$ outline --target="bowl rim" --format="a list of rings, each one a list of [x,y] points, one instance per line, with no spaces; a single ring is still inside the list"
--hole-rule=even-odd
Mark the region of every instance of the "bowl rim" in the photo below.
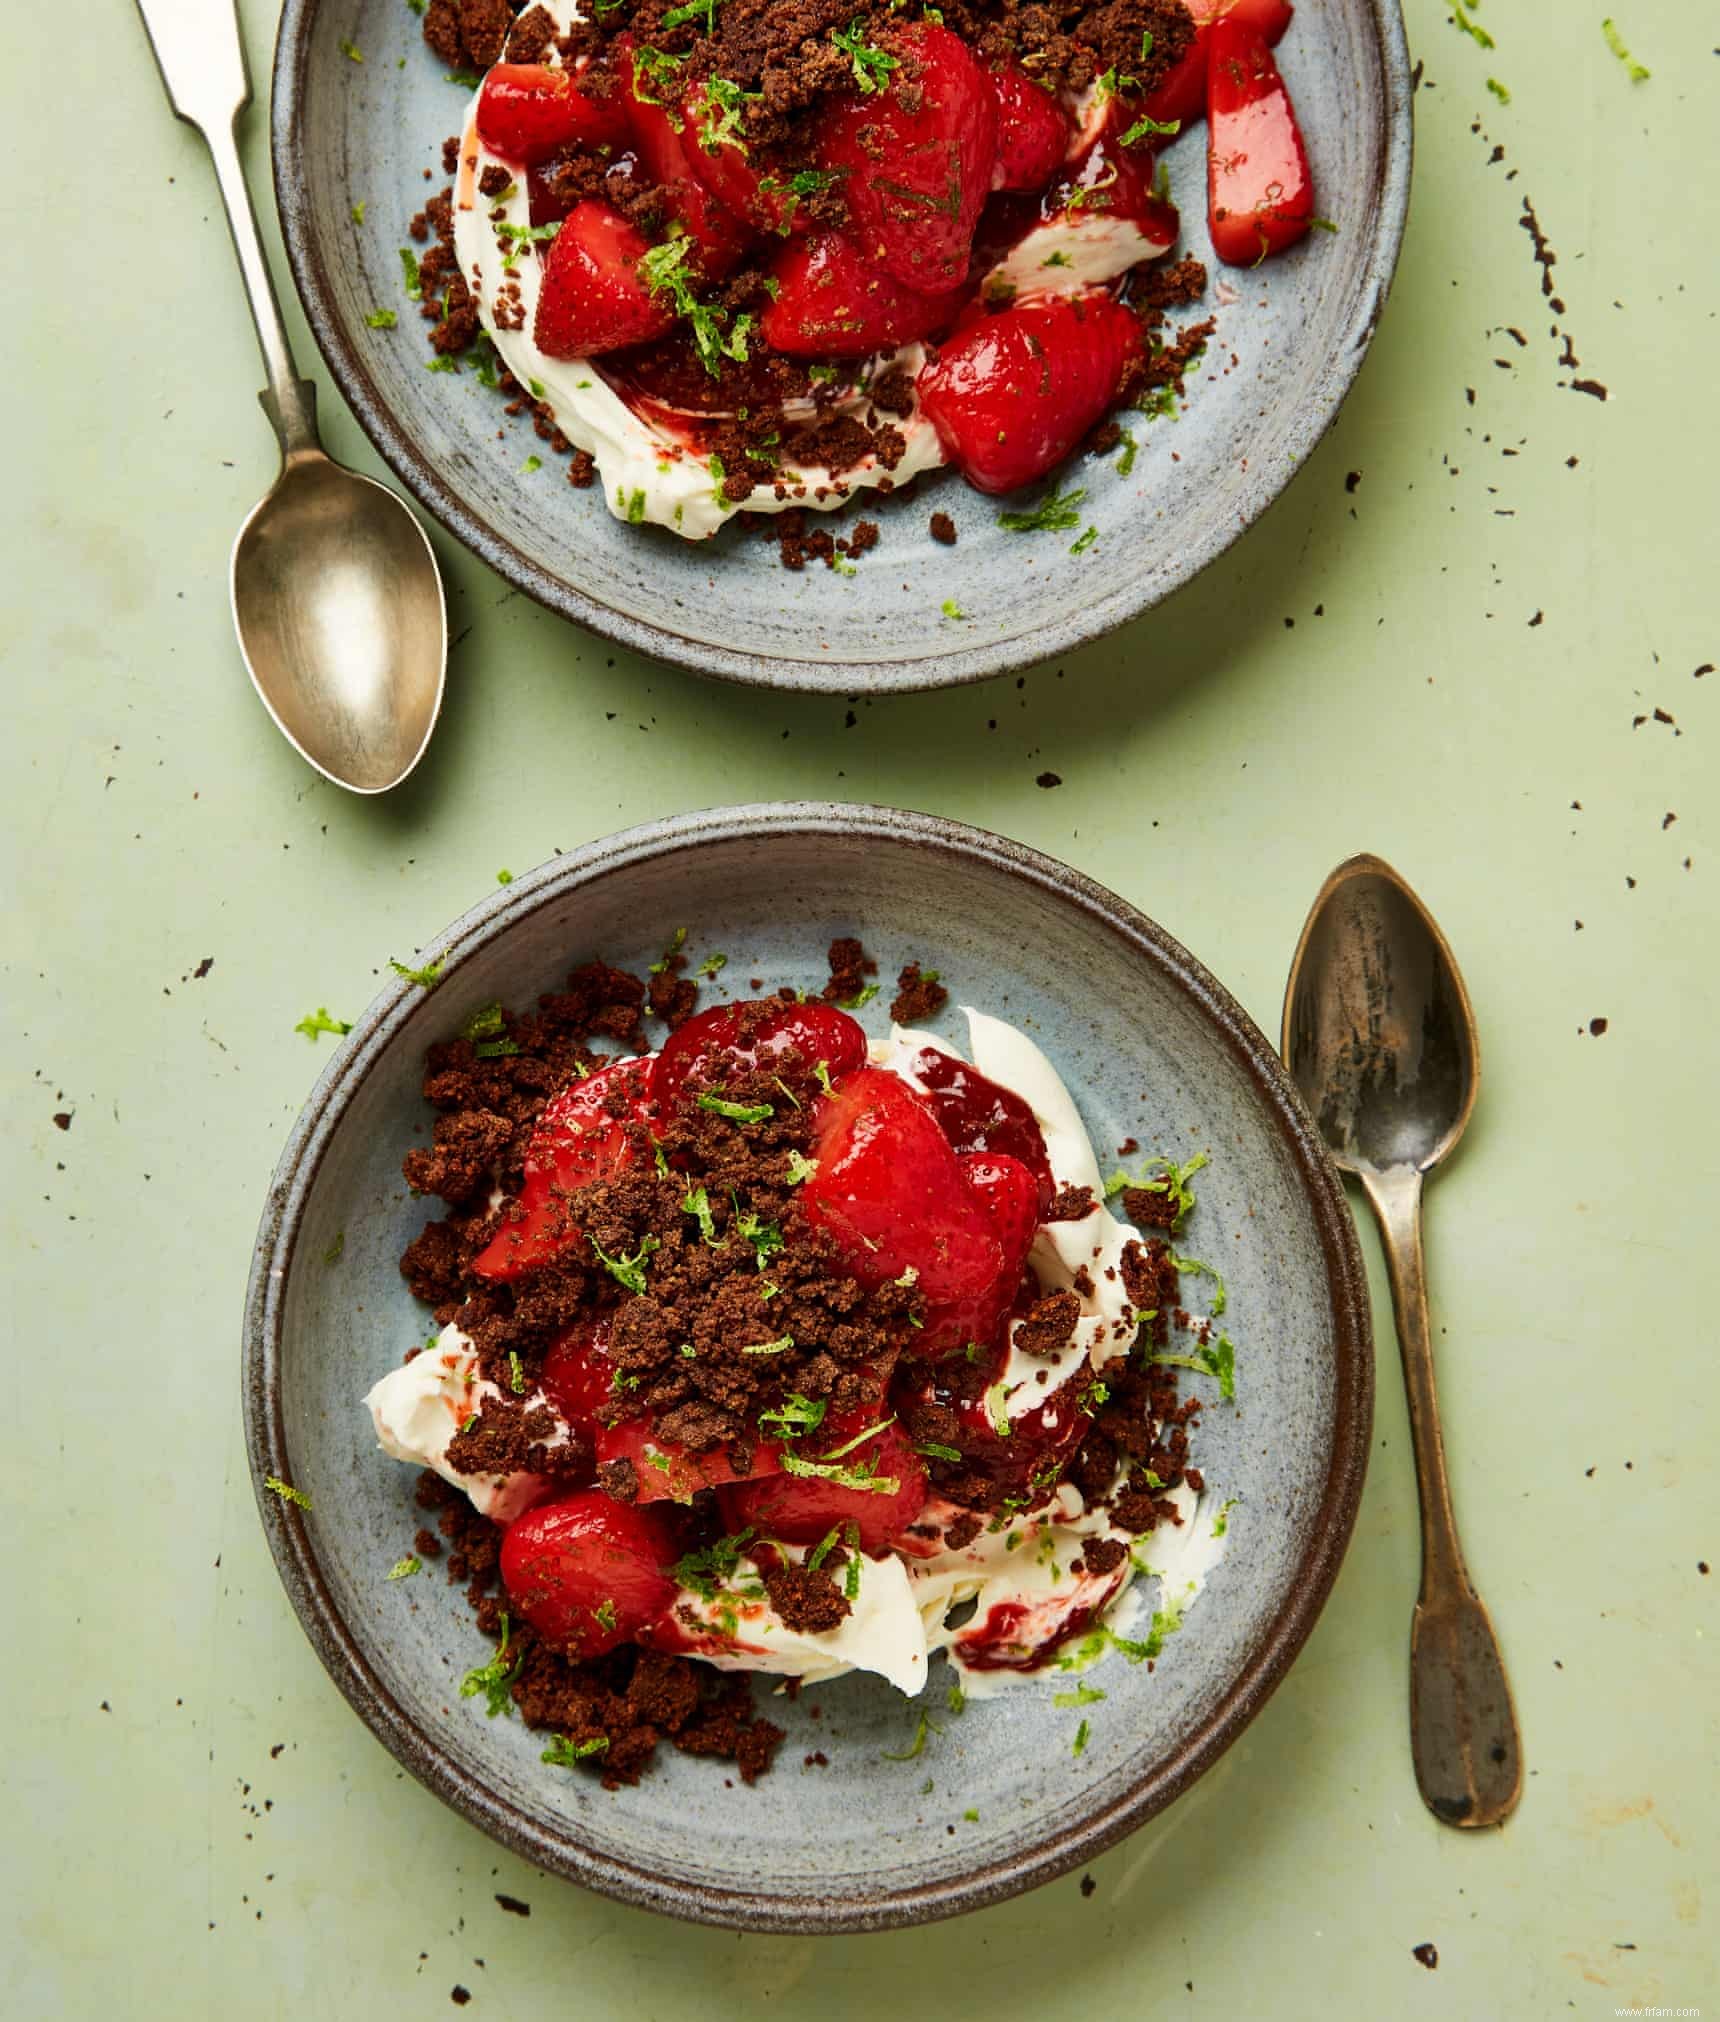
[[[542,865],[468,910],[428,947],[425,959],[451,967],[532,913],[639,861],[689,854],[714,841],[860,837],[909,846],[1010,872],[1098,922],[1203,1012],[1247,1077],[1288,1151],[1314,1217],[1329,1289],[1335,1355],[1334,1434],[1308,1555],[1266,1631],[1201,1725],[1163,1763],[1147,1769],[1116,1798],[1038,1845],[940,1882],[776,1903],[739,1890],[668,1881],[647,1868],[581,1844],[576,1824],[548,1830],[461,1774],[439,1739],[416,1724],[370,1667],[324,1579],[301,1511],[267,1488],[267,1479],[294,1480],[281,1400],[285,1291],[311,1186],[345,1109],[400,1036],[423,995],[416,985],[392,980],[373,1000],[320,1075],[275,1168],[255,1246],[245,1305],[242,1356],[244,1430],[258,1510],[283,1585],[315,1652],[353,1709],[401,1765],[470,1822],[530,1862],[632,1905],[724,1927],[805,1935],[882,1929],[933,1921],[998,1902],[1084,1864],[1154,1816],[1209,1769],[1263,1707],[1312,1630],[1332,1587],[1354,1528],[1371,1440],[1374,1370],[1369,1297],[1356,1233],[1337,1170],[1270,1041],[1229,993],[1160,926],[1082,873],[1013,840],[943,818],[885,807],[799,801],[724,807],[671,817],[623,831]]]
[[[1381,145],[1372,169],[1377,195],[1370,232],[1316,397],[1299,408],[1272,453],[1251,460],[1240,506],[1222,525],[1181,551],[1174,567],[1139,596],[1125,591],[1091,598],[1015,636],[904,661],[882,654],[843,661],[755,651],[702,639],[620,612],[540,566],[467,504],[410,434],[398,423],[351,331],[338,314],[323,245],[316,232],[302,145],[312,32],[324,0],[284,0],[275,49],[271,97],[271,156],[278,211],[288,260],[310,329],[335,382],[371,443],[425,509],[506,581],[552,611],[617,644],[706,676],[745,685],[815,693],[913,692],[972,683],[1016,670],[1090,643],[1160,604],[1226,551],[1277,500],[1335,420],[1366,355],[1394,277],[1407,214],[1413,149],[1413,84],[1400,0],[1367,0],[1384,79]]]

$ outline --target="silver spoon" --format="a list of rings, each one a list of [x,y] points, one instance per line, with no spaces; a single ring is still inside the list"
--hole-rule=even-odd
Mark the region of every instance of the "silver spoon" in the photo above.
[[[282,445],[282,474],[239,531],[231,559],[231,595],[239,644],[254,686],[277,726],[307,761],[334,783],[366,795],[383,792],[410,774],[428,744],[441,705],[446,669],[446,620],[440,575],[430,545],[414,516],[392,491],[328,458],[317,438],[314,385],[296,375],[238,155],[234,123],[251,96],[233,0],[137,0],[173,111],[203,134],[213,158],[270,383],[259,399]]]
[[[1443,1823],[1469,1828],[1499,1824],[1513,1811],[1521,1792],[1520,1742],[1508,1682],[1490,1618],[1471,1582],[1459,1543],[1438,1416],[1421,1227],[1422,1180],[1457,1144],[1473,1108],[1480,1076],[1477,1032],[1465,986],[1439,928],[1404,881],[1376,856],[1359,855],[1338,866],[1316,896],[1292,964],[1283,1012],[1283,1056],[1337,1164],[1359,1178],[1376,1215],[1388,1263],[1408,1400],[1421,1510],[1423,1566],[1411,1637],[1411,1740],[1417,1781],[1425,1803]]]

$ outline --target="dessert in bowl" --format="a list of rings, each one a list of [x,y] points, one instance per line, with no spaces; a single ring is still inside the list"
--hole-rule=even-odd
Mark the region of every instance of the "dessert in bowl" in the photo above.
[[[759,1928],[854,1928],[952,1913],[1065,1870],[1155,1811],[1211,1762],[1265,1699],[1319,1610],[1352,1521],[1369,1415],[1365,1301],[1340,1193],[1267,1045],[1196,964],[1120,902],[1032,852],[919,816],[812,807],[716,812],[619,837],[520,880],[442,937],[437,988],[390,991],[330,1065],[285,1155],[258,1251],[248,1333],[247,1416],[261,1503],[289,1591],[330,1670],[379,1737],[453,1806],[544,1865],[655,1908]],[[490,1091],[482,1130],[464,1055],[525,1070],[582,991],[623,1050],[645,1039],[652,1082],[676,1038],[641,1009],[693,977],[665,968],[664,920],[733,979],[723,1018],[825,1017],[823,949],[845,929],[894,964],[916,953],[995,1008],[970,1028],[950,1007],[893,1039],[883,1002],[855,1007],[867,1052],[777,1065],[802,1109],[728,1057],[640,1138],[606,1108],[596,1138],[633,1143],[629,1164],[544,1194],[566,1266],[485,1281],[471,1267],[501,1238],[491,1271],[537,1241],[524,1157],[561,1091]],[[867,1173],[847,1111],[883,1077],[928,1160],[992,1160],[1024,1215],[1035,1283],[1016,1282],[1006,1362],[967,1362],[1004,1248],[964,1177],[974,1213],[916,1260],[889,1245],[924,1238],[926,1221],[884,1214],[913,1166],[899,1148]],[[1196,1329],[1156,1343],[1107,1304],[1101,1251],[1159,1242],[1222,1273],[1237,1357]],[[1047,1214],[1025,1141],[961,1151],[935,1122],[930,1076],[979,1073],[1030,1111],[1052,1170]],[[417,1509],[413,1474],[382,1457],[363,1392],[432,1375],[445,1355],[461,1397],[424,1383],[425,1412],[379,1411],[397,1448],[446,1469]],[[1144,1488],[1120,1508],[1091,1448],[1058,1451],[1062,1412],[1031,1401],[1076,1387]],[[1145,1184],[1128,1227],[1103,1203],[1073,1216],[1086,1144]],[[853,1238],[889,1277],[832,1272],[797,1217]],[[463,1194],[438,1237],[400,1179],[400,1147],[418,1132],[410,1185]],[[543,1330],[505,1340],[496,1317],[534,1302]],[[1054,1063],[1080,1129],[1066,1132],[1036,1056]],[[423,1104],[426,1049],[439,1050],[440,1136]],[[959,1352],[913,1357],[897,1341],[943,1330]],[[597,956],[642,987],[589,993]],[[1216,1281],[1178,1272],[1187,1302],[1210,1314]],[[399,1269],[409,1243],[416,1288],[437,1300],[430,1329]],[[1143,1398],[1131,1428],[1092,1385]],[[528,1474],[522,1507],[473,1502]],[[696,1394],[658,1387],[675,1365],[701,1376]],[[1183,1235],[1151,1227],[1191,1192]],[[823,1181],[840,1213],[792,1202]]]
[[[556,365],[574,384],[559,402],[527,357],[522,381],[494,345],[530,341],[535,327],[485,334],[455,247],[454,192],[489,50],[455,69],[424,51],[421,19],[380,0],[357,0],[342,22],[305,0],[286,0],[276,65],[275,162],[285,235],[309,318],[344,393],[383,454],[433,513],[514,583],[607,636],[723,678],[852,693],[970,679],[1068,648],[1153,604],[1233,541],[1308,457],[1364,354],[1395,256],[1409,165],[1407,64],[1392,0],[1346,0],[1299,15],[1271,55],[1296,106],[1321,208],[1337,226],[1252,269],[1225,268],[1213,247],[1203,118],[1172,142],[1134,147],[1181,220],[1181,242],[1128,281],[1127,312],[1145,334],[1145,383],[1026,496],[985,494],[950,471],[872,469],[891,484],[859,487],[809,452],[796,468],[833,474],[849,492],[794,498],[799,482],[741,455],[733,436],[754,399],[725,394],[726,377],[788,374],[789,429],[766,424],[750,447],[826,420],[821,448],[844,461],[867,444],[912,458],[937,433],[914,422],[921,372],[875,372],[870,360],[766,355],[760,329],[769,295],[728,300],[746,272],[795,292],[772,262],[806,250],[812,233],[760,231],[738,267],[707,288],[669,220],[644,231],[652,300],[678,306],[685,283],[723,347],[745,341],[748,361],[722,357],[723,381],[704,370],[693,322],[679,313],[670,336]],[[537,286],[568,220],[544,217],[555,238],[496,240],[490,209],[529,231],[529,183],[508,191],[499,156],[465,226],[479,238],[480,290],[501,287],[510,255],[523,292]],[[1074,250],[1116,233],[1098,201],[1129,181],[1119,178],[1075,209],[1076,245],[1050,244],[1029,279],[1075,282]],[[635,446],[612,484],[562,412],[568,392],[601,403],[612,438]],[[1011,232],[991,229],[1003,205],[1042,209],[1046,190],[989,193],[970,248],[974,260],[1007,258]],[[968,303],[982,332],[1016,329],[1004,306]],[[843,415],[843,376],[867,379],[867,406]],[[691,535],[721,520],[716,539],[673,537],[676,507]],[[698,459],[714,447],[724,471],[705,485]],[[402,299],[402,249],[422,271]],[[1204,293],[1180,307],[1198,266],[1210,276]],[[951,355],[949,330],[923,340],[927,348]],[[410,239],[401,226],[413,203],[425,205]],[[606,183],[577,202],[612,203]],[[665,412],[667,434],[642,425]]]

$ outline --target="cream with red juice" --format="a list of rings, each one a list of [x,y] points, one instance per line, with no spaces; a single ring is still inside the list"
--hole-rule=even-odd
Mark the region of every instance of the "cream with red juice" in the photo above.
[[[500,357],[571,443],[594,457],[612,513],[705,539],[738,511],[826,510],[948,464],[983,492],[1012,492],[1054,470],[1112,409],[1158,385],[1151,315],[1133,306],[1142,278],[1177,242],[1177,211],[1155,188],[1154,153],[1210,108],[1211,229],[1220,258],[1250,264],[1302,237],[1313,217],[1305,151],[1269,49],[1290,21],[1286,0],[1150,0],[1125,38],[1115,6],[1076,14],[1051,51],[1022,40],[1022,16],[982,4],[916,19],[879,6],[775,10],[795,28],[768,30],[763,0],[721,0],[670,8],[649,0],[584,17],[571,0],[531,9],[514,36],[535,60],[497,63],[480,82],[461,136],[452,228],[460,271]]]

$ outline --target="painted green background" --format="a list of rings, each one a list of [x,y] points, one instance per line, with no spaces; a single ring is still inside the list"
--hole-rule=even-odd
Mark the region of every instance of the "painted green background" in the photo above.
[[[1245,2014],[1607,2015],[1632,2002],[1714,2006],[1715,1842],[1715,1420],[1716,806],[1720,633],[1716,599],[1717,17],[1693,0],[1636,5],[1620,25],[1655,74],[1633,86],[1584,7],[1485,0],[1486,54],[1431,0],[1411,0],[1419,156],[1408,240],[1389,314],[1341,422],[1267,521],[1167,608],[1081,655],[981,689],[860,707],[718,689],[611,650],[546,616],[439,537],[459,640],[438,741],[410,786],[373,804],[315,780],[267,725],[235,660],[224,583],[231,530],[273,476],[253,348],[199,143],[171,122],[126,0],[98,0],[72,77],[22,4],[0,15],[14,177],[4,585],[7,1061],[9,1432],[0,1476],[10,1553],[0,2007],[7,2016],[445,2014],[459,1984],[479,2015]],[[1456,1498],[1514,1675],[1530,1776],[1520,1814],[1496,1837],[1456,1836],[1421,1810],[1407,1760],[1405,1641],[1418,1564],[1413,1489],[1386,1305],[1377,1447],[1356,1540],[1330,1607],[1288,1683],[1223,1765],[1184,1803],[1076,1879],[964,1922],[870,1940],[743,1940],[613,1908],[503,1856],[397,1771],[336,1696],[290,1617],[255,1520],[238,1427],[238,1316],[264,1181],[321,1058],[291,1026],[317,1003],[355,1017],[380,972],[513,870],[632,821],[725,800],[804,795],[896,802],[999,828],[1094,873],[1184,938],[1271,1030],[1302,911],[1329,865],[1358,847],[1383,852],[1419,885],[1461,954],[1483,1026],[1488,1084],[1464,1153],[1431,1194],[1432,1271]],[[1557,252],[1564,329],[1607,402],[1570,391],[1519,210],[1529,196]],[[379,469],[322,378],[330,448]],[[265,74],[274,7],[244,0],[254,69]],[[251,115],[246,151],[265,192],[264,119]]]

